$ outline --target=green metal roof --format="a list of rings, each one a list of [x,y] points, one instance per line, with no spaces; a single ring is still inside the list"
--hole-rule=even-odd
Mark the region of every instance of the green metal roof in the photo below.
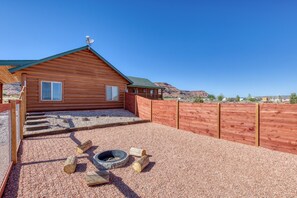
[[[150,88],[161,89],[164,87],[157,86],[152,82],[149,80],[145,78],[141,78],[137,77],[127,76],[133,83],[127,86],[130,87],[146,88]]]
[[[35,62],[36,61],[38,60],[0,60],[0,66],[19,66]]]
[[[88,46],[85,46],[78,48],[61,53],[51,56],[47,57],[43,59],[37,60],[33,62],[28,62],[22,65],[17,65],[19,66],[9,69],[9,70],[11,73],[27,68],[50,60],[74,53],[79,51],[84,50],[89,48],[89,50],[93,53],[99,58],[102,60],[115,71],[129,82],[132,83],[132,81],[123,74],[110,63],[106,60],[94,50]]]

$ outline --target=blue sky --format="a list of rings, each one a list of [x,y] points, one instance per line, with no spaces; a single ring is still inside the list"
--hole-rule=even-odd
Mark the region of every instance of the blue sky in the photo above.
[[[217,95],[222,93],[226,96],[247,96],[249,93],[253,95],[278,95],[289,94],[297,91],[297,1],[266,0],[225,1],[165,1],[158,0],[142,1],[137,0],[115,1],[111,0],[105,1],[94,0],[76,1],[22,1],[0,0],[0,59],[38,59],[85,45],[85,36],[89,35],[96,40],[92,47],[125,74],[135,76],[146,77],[154,81],[168,82],[180,89],[195,90],[203,90]]]

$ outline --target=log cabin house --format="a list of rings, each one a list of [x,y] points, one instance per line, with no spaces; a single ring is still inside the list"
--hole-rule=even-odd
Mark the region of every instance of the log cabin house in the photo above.
[[[128,88],[128,93],[132,93],[144,97],[152,99],[163,99],[163,88],[155,85],[154,83],[149,80],[145,78],[142,78],[129,76],[128,77],[133,83],[127,86]]]
[[[88,46],[79,48],[68,51],[39,60],[0,60],[0,86],[1,104],[3,93],[3,83],[8,83],[21,82],[22,86],[22,92],[25,92],[26,104],[26,108],[28,112],[41,111],[70,110],[96,109],[123,108],[124,104],[124,94],[128,91],[126,87],[134,83],[131,79],[126,76],[117,69],[94,50]],[[140,84],[136,82],[137,88],[141,89]],[[152,97],[156,94],[154,90]],[[142,87],[146,89],[149,87]]]

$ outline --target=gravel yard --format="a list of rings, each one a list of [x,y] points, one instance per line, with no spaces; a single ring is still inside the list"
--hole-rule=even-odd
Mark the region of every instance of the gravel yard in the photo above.
[[[20,161],[14,167],[3,197],[111,197],[296,197],[297,191],[297,156],[293,155],[217,139],[196,134],[152,123],[105,128],[59,135],[36,137],[25,139],[20,150],[22,154]],[[94,154],[109,149],[122,149],[128,152],[131,146],[146,148],[151,157],[149,166],[141,174],[136,174],[130,166],[135,158],[131,157],[127,167],[111,170],[111,180],[110,184],[94,187],[87,187],[84,178],[87,171],[97,170],[89,160]],[[64,160],[69,156],[74,154],[76,144],[87,140],[92,139],[94,146],[88,152],[79,156],[77,172],[71,175],[62,172]]]
[[[0,115],[0,183],[1,183],[4,177],[9,165],[10,161],[10,157],[9,132],[10,134],[9,129],[7,126],[9,126],[8,121],[9,123],[9,115],[8,111],[4,112],[1,112]]]
[[[108,124],[125,122],[129,122],[139,120],[141,119],[137,117],[132,113],[123,109],[109,109],[105,110],[95,110],[73,111],[67,111],[45,112],[46,118],[51,128],[32,132],[28,131],[24,133],[27,134],[38,133],[43,132],[59,130],[63,129],[90,126]]]

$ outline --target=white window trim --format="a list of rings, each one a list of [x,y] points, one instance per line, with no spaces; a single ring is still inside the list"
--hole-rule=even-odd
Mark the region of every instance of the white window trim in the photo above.
[[[119,101],[120,93],[119,95],[120,89],[119,91],[119,86],[110,85],[106,85],[105,88],[105,92],[106,98],[105,96],[106,100],[107,101],[111,102],[115,102]],[[117,100],[111,100],[113,99],[109,100],[108,101],[107,94],[107,87],[117,87],[118,91],[118,96]],[[113,98],[112,96],[111,98]]]
[[[41,98],[41,101],[49,101],[54,102],[58,101],[58,102],[63,100],[63,84],[62,82],[54,81],[41,81],[41,96],[40,94]],[[43,88],[42,84],[43,82],[50,83],[51,83],[51,99],[49,100],[44,100],[43,97],[43,92],[42,88]],[[61,100],[53,100],[53,85],[54,83],[61,84]]]

